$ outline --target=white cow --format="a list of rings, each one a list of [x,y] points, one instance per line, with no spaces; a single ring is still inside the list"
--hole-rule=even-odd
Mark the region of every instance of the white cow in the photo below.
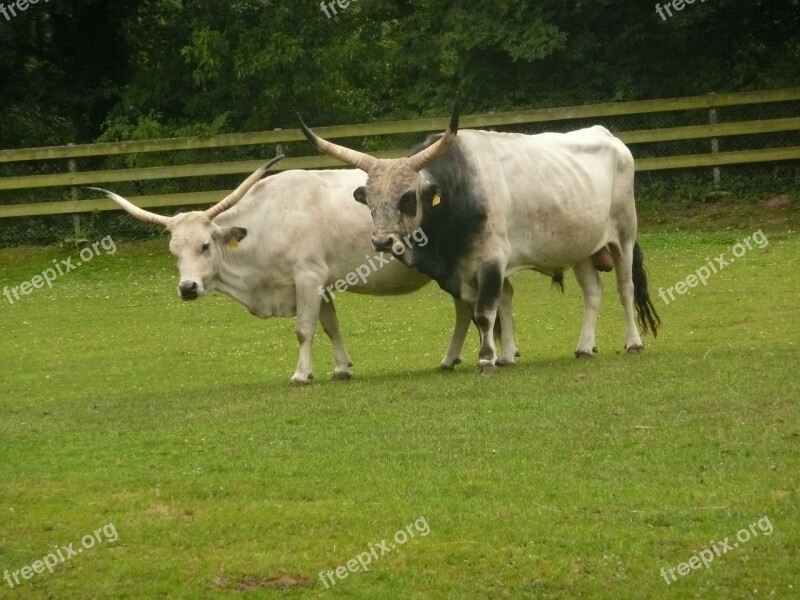
[[[431,280],[415,269],[409,268],[389,254],[376,254],[370,242],[372,223],[369,209],[352,201],[352,190],[366,183],[366,174],[359,170],[286,171],[261,180],[268,169],[279,157],[260,168],[227,197],[209,210],[187,212],[168,217],[141,209],[115,193],[94,187],[136,218],[165,227],[171,232],[170,251],[176,259],[180,273],[179,294],[185,300],[193,300],[215,289],[227,294],[248,308],[252,314],[261,318],[296,316],[296,333],[300,348],[298,363],[290,384],[306,384],[312,379],[312,343],[318,320],[333,344],[335,366],[333,378],[339,380],[350,379],[352,363],[343,343],[333,302],[337,281],[346,279],[348,291],[374,295],[410,294]],[[471,317],[468,306],[456,300],[456,321],[451,343],[441,368],[449,368],[458,363]],[[501,314],[511,323],[511,285],[503,291]]]

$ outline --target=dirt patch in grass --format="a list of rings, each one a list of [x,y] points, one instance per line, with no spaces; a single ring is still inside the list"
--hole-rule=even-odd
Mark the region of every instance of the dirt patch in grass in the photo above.
[[[312,583],[312,579],[300,574],[292,574],[282,573],[276,576],[247,576],[231,577],[223,574],[216,577],[212,582],[210,587],[214,589],[241,592],[247,592],[262,588],[281,589],[286,589],[300,587],[311,587]]]

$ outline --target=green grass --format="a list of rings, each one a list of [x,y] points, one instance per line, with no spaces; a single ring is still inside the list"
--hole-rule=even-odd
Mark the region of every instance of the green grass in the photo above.
[[[515,312],[521,363],[487,378],[473,374],[477,341],[471,332],[462,364],[453,374],[437,372],[452,326],[451,300],[433,286],[405,298],[366,298],[347,294],[337,306],[346,344],[356,364],[352,382],[333,382],[330,344],[320,329],[315,350],[315,383],[301,390],[287,387],[297,356],[292,319],[258,320],[225,295],[182,304],[176,295],[177,272],[162,241],[119,243],[116,255],[101,257],[11,305],[0,295],[2,381],[0,385],[0,570],[14,571],[112,521],[119,535],[12,589],[0,579],[0,598],[572,598],[796,597],[800,588],[798,359],[800,331],[800,238],[785,227],[764,228],[771,241],[667,306],[656,295],[757,229],[756,222],[722,233],[651,233],[640,236],[663,329],[641,358],[624,354],[621,309],[609,275],[599,327],[599,356],[590,362],[573,360],[582,311],[578,288],[570,275],[564,297],[550,288],[547,279],[528,272],[515,277]],[[415,538],[328,589],[317,578],[424,516],[431,533]],[[668,586],[659,574],[766,516],[774,528]],[[16,248],[0,252],[1,285],[17,285],[73,251],[67,248]]]

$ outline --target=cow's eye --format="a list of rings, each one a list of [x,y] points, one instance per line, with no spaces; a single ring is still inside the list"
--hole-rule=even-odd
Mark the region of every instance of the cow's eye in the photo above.
[[[210,242],[207,242],[203,244],[201,249],[203,253],[204,252],[208,252],[210,249]]]
[[[409,216],[414,216],[416,213],[416,194],[413,192],[407,192],[400,198],[399,208],[402,213]]]

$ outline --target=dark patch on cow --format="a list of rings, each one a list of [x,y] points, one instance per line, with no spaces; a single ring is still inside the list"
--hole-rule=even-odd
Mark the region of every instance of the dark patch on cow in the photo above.
[[[497,306],[503,283],[503,276],[500,266],[494,262],[483,264],[478,280],[479,286],[479,293],[476,308],[476,314],[485,314],[487,310],[498,307]]]
[[[415,191],[408,191],[400,199],[398,207],[401,213],[405,216],[410,217],[415,217],[417,210],[417,199]]]
[[[354,199],[358,202],[365,205],[367,204],[366,195],[366,190],[365,186],[360,186],[354,190],[353,195]]]
[[[661,325],[661,320],[649,296],[647,275],[644,265],[644,256],[638,242],[635,242],[633,250],[632,273],[632,279],[634,287],[634,304],[636,309],[638,322],[643,332],[651,331],[654,337],[657,337],[657,328]]]
[[[490,334],[489,329],[490,326],[488,317],[485,314],[479,313],[472,319],[478,329],[481,337],[481,341],[479,349],[479,359],[486,360],[492,359],[494,356],[494,352],[489,344],[487,343],[483,332]],[[495,324],[499,321],[496,317]]]
[[[215,239],[223,245],[234,244],[240,242],[246,238],[248,232],[246,228],[233,226],[235,227],[222,227],[216,232],[211,234]]]
[[[461,298],[461,279],[458,269],[460,260],[470,253],[479,234],[483,230],[487,217],[487,199],[476,194],[471,184],[475,170],[470,168],[469,161],[462,150],[459,138],[455,139],[450,150],[423,171],[430,183],[420,190],[422,217],[420,225],[430,241],[423,247],[415,246],[414,251],[415,267],[436,281],[441,288],[457,298]],[[429,136],[424,143],[410,151],[412,155],[435,143],[442,135]],[[434,204],[433,199],[438,193],[441,198]]]
[[[563,271],[558,271],[553,274],[551,281],[551,285],[559,289],[563,295],[564,291],[564,275]]]
[[[473,320],[476,326],[480,329],[484,328],[488,328],[489,324],[488,318],[485,315],[481,314],[473,318]]]
[[[475,322],[481,333],[481,342],[479,354],[479,359],[486,360],[493,358],[495,353],[487,339],[490,335],[499,333],[497,326],[499,320],[495,312],[494,325],[494,332],[490,330],[489,316],[493,310],[497,308],[503,284],[503,273],[500,265],[495,262],[487,262],[481,266],[478,276],[478,297],[475,308]]]

